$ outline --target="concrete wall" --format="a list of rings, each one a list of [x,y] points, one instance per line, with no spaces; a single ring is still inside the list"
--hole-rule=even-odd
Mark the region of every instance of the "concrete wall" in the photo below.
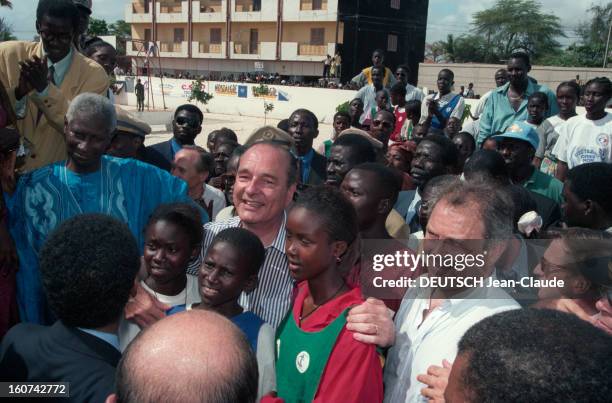
[[[419,67],[418,86],[436,90],[436,81],[438,72],[444,68],[449,68],[455,73],[455,88],[458,92],[461,85],[467,86],[470,82],[474,83],[475,94],[482,94],[495,87],[494,79],[494,75],[497,70],[504,67],[503,65],[479,64],[438,64],[420,63]],[[580,79],[585,82],[590,79],[599,76],[607,76],[612,78],[612,69],[592,68],[575,68],[544,66],[533,66],[530,75],[536,79],[540,84],[544,84],[554,90],[563,81],[575,79],[576,75],[580,75]]]
[[[201,109],[208,112],[235,115],[259,117],[264,117],[264,102],[274,103],[274,110],[267,116],[276,119],[285,119],[295,110],[299,108],[306,108],[314,112],[320,121],[331,124],[338,105],[354,98],[355,91],[334,90],[313,88],[269,85],[270,95],[265,97],[256,97],[253,93],[254,84],[242,84],[238,83],[209,81],[205,83],[205,90],[215,96],[206,106],[198,105]],[[167,109],[172,110],[182,104],[186,103],[190,93],[192,80],[163,79],[163,91]],[[162,86],[160,78],[152,78],[152,86],[156,109],[162,109]],[[122,91],[116,98],[117,104],[136,106],[135,93]],[[147,77],[140,77],[147,90],[149,83]],[[127,87],[133,90],[134,77],[130,77],[126,79],[133,80]],[[117,77],[121,82],[126,77]]]

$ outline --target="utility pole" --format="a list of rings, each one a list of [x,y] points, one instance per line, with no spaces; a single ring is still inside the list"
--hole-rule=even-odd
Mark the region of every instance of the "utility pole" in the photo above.
[[[606,68],[607,66],[608,54],[610,39],[611,34],[612,30],[612,20],[610,20],[609,23],[609,29],[607,39],[606,48],[604,56],[603,64],[603,68]]]

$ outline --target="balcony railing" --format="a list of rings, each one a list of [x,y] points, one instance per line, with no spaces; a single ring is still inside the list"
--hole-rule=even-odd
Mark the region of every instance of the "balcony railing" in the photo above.
[[[160,51],[163,52],[181,52],[182,50],[182,46],[181,42],[176,43],[170,42],[160,42]]]
[[[144,2],[135,2],[133,3],[132,4],[132,10],[133,14],[144,14],[148,13],[148,11],[146,7]]]
[[[321,8],[315,9],[313,9],[314,2],[311,0],[301,0],[300,3],[300,10],[303,11],[322,11],[327,10],[327,1],[323,1],[321,4]]]
[[[160,5],[160,9],[161,13],[182,13],[182,4],[180,3],[163,3],[161,4]]]
[[[251,47],[249,43],[236,43],[235,41],[234,46],[234,53],[237,54],[259,54],[259,50],[260,48],[259,44],[256,46]]]
[[[235,12],[257,12],[261,11],[261,5],[262,1],[250,0],[236,0],[235,8]]]
[[[223,10],[222,5],[222,1],[218,0],[220,1],[201,1],[200,4],[200,12],[203,13],[221,13]]]
[[[299,44],[298,49],[298,55],[305,56],[324,56],[327,54],[328,48],[326,45]]]
[[[220,54],[222,53],[222,45],[220,44],[211,44],[204,42],[199,42],[199,53],[203,53]]]

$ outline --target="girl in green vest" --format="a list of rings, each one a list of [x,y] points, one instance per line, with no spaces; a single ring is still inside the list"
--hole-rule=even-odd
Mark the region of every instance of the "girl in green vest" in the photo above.
[[[298,284],[297,296],[291,309],[277,330],[276,342],[277,356],[276,366],[278,398],[268,398],[263,401],[308,402],[381,402],[383,397],[381,364],[374,346],[364,344],[355,340],[345,327],[347,313],[350,308],[363,302],[360,289],[349,287],[338,268],[358,233],[357,217],[353,207],[337,189],[329,187],[311,187],[302,194],[290,211],[287,219],[285,250],[291,275]]]

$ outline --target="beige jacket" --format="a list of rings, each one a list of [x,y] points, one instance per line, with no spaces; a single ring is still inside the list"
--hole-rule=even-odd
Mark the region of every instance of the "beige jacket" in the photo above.
[[[16,125],[21,135],[34,145],[32,155],[28,157],[25,166],[25,170],[31,170],[66,158],[66,149],[63,129],[64,125],[64,119],[70,101],[80,93],[89,92],[105,95],[109,85],[109,80],[103,68],[98,64],[82,55],[75,50],[70,66],[59,88],[50,83],[47,96],[39,96],[35,90],[28,94],[25,117],[17,121]],[[15,90],[18,85],[20,73],[19,62],[30,59],[35,55],[43,58],[43,48],[41,42],[37,43],[22,41],[10,41],[0,43],[0,79],[7,91],[12,107],[15,108]],[[38,109],[43,113],[37,125]]]

